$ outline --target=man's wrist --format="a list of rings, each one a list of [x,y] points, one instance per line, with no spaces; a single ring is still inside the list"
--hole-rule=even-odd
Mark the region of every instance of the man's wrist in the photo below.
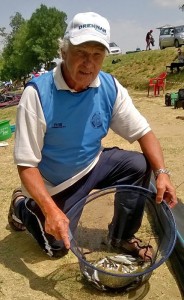
[[[158,176],[161,174],[166,174],[170,177],[171,174],[169,170],[165,168],[161,168],[154,171],[155,180],[157,180]]]

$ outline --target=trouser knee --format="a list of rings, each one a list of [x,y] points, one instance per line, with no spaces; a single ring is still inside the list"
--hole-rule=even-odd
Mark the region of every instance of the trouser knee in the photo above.
[[[41,211],[39,207],[34,200],[30,199],[26,198],[28,199],[22,201],[17,208],[17,213],[19,217],[25,226],[28,231],[35,239],[41,248],[51,257],[61,257],[65,255],[68,251],[64,246],[63,242],[62,241],[58,241],[51,235],[45,232],[44,226],[45,224],[45,218]]]
[[[145,187],[149,185],[150,178],[151,176],[151,171],[152,173],[151,167],[148,161],[144,155],[140,153],[139,154],[135,160],[133,162],[135,174],[137,174],[138,180],[142,183],[141,185]]]
[[[147,188],[149,185],[150,180],[151,176],[151,168],[149,163],[145,156],[141,153],[137,152],[135,152],[130,158],[127,169],[124,173],[126,173],[127,174],[123,174],[122,179],[120,179],[119,178],[118,183],[123,184],[134,185],[141,186]]]

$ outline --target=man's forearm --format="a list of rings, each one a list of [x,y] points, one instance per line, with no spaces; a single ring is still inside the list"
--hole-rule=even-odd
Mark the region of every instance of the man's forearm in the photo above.
[[[139,143],[142,150],[144,154],[148,160],[150,164],[153,171],[157,171],[156,170],[165,168],[163,153],[159,142],[152,131],[151,131],[138,140]]]
[[[54,202],[46,189],[42,178],[40,173],[38,169],[34,167],[29,167],[17,166],[20,178],[24,186],[28,192],[35,201],[38,204],[42,211],[45,216],[53,209],[53,210],[57,208],[56,204]]]

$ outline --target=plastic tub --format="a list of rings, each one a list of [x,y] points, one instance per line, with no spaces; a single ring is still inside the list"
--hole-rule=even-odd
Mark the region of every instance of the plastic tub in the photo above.
[[[16,125],[11,125],[10,128],[11,126],[11,130],[12,134],[14,131],[15,133]]]
[[[3,141],[8,139],[12,136],[11,127],[9,122],[11,121],[8,120],[4,120],[0,121],[0,141]]]

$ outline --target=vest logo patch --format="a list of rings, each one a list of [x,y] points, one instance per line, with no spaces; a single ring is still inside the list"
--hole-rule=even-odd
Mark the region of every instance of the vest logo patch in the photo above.
[[[98,128],[102,126],[101,114],[98,112],[94,114],[91,119],[91,123],[94,128]]]
[[[63,123],[54,123],[52,127],[53,128],[66,128],[65,124],[64,126]]]

